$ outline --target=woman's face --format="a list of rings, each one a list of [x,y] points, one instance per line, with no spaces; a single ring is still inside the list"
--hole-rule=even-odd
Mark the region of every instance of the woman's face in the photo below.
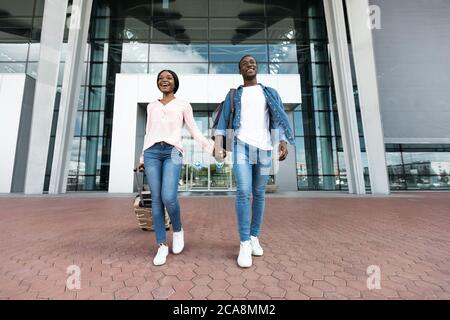
[[[169,72],[165,71],[159,75],[158,82],[158,86],[159,90],[163,93],[172,93],[174,90],[175,86],[175,82],[173,77]]]

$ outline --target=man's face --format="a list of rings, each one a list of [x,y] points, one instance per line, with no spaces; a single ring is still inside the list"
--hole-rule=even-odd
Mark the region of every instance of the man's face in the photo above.
[[[256,61],[253,57],[249,56],[243,59],[240,64],[240,74],[242,75],[245,80],[251,80],[255,78],[257,73],[257,66]]]

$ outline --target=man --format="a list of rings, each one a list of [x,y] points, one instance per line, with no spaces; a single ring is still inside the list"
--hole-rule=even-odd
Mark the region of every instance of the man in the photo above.
[[[226,96],[223,107],[223,111],[220,115],[215,133],[215,151],[214,155],[217,161],[222,162],[226,155],[226,151],[223,147],[223,142],[226,135],[233,134],[233,166],[237,189],[235,204],[240,240],[240,249],[237,262],[240,267],[246,268],[252,266],[252,256],[263,256],[263,250],[258,239],[263,219],[265,199],[265,189],[269,176],[272,163],[272,151],[274,145],[278,145],[278,160],[283,161],[288,155],[287,142],[294,144],[293,132],[291,128],[280,97],[276,90],[258,83],[256,78],[257,74],[257,63],[254,57],[246,54],[239,62],[239,68],[244,84],[238,87],[234,95],[234,117],[232,121],[232,130],[227,130],[231,107],[230,102],[230,93]],[[253,199],[250,213],[250,197],[252,193]]]

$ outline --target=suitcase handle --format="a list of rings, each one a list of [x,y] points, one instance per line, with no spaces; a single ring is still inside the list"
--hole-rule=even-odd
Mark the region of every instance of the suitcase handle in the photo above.
[[[142,193],[143,189],[144,180],[145,174],[145,172],[141,172],[135,168],[133,170],[135,174],[135,179],[134,179],[138,192],[140,200],[140,203],[143,207],[144,205],[144,201]],[[142,181],[140,178],[140,174],[142,174]]]

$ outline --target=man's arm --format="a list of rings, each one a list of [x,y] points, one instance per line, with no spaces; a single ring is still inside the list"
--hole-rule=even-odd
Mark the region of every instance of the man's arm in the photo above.
[[[217,161],[222,162],[226,155],[226,151],[223,147],[225,142],[226,132],[230,115],[231,108],[230,97],[230,93],[229,91],[225,98],[222,111],[219,117],[217,128],[215,130],[214,135],[215,139],[214,151],[213,155]]]

